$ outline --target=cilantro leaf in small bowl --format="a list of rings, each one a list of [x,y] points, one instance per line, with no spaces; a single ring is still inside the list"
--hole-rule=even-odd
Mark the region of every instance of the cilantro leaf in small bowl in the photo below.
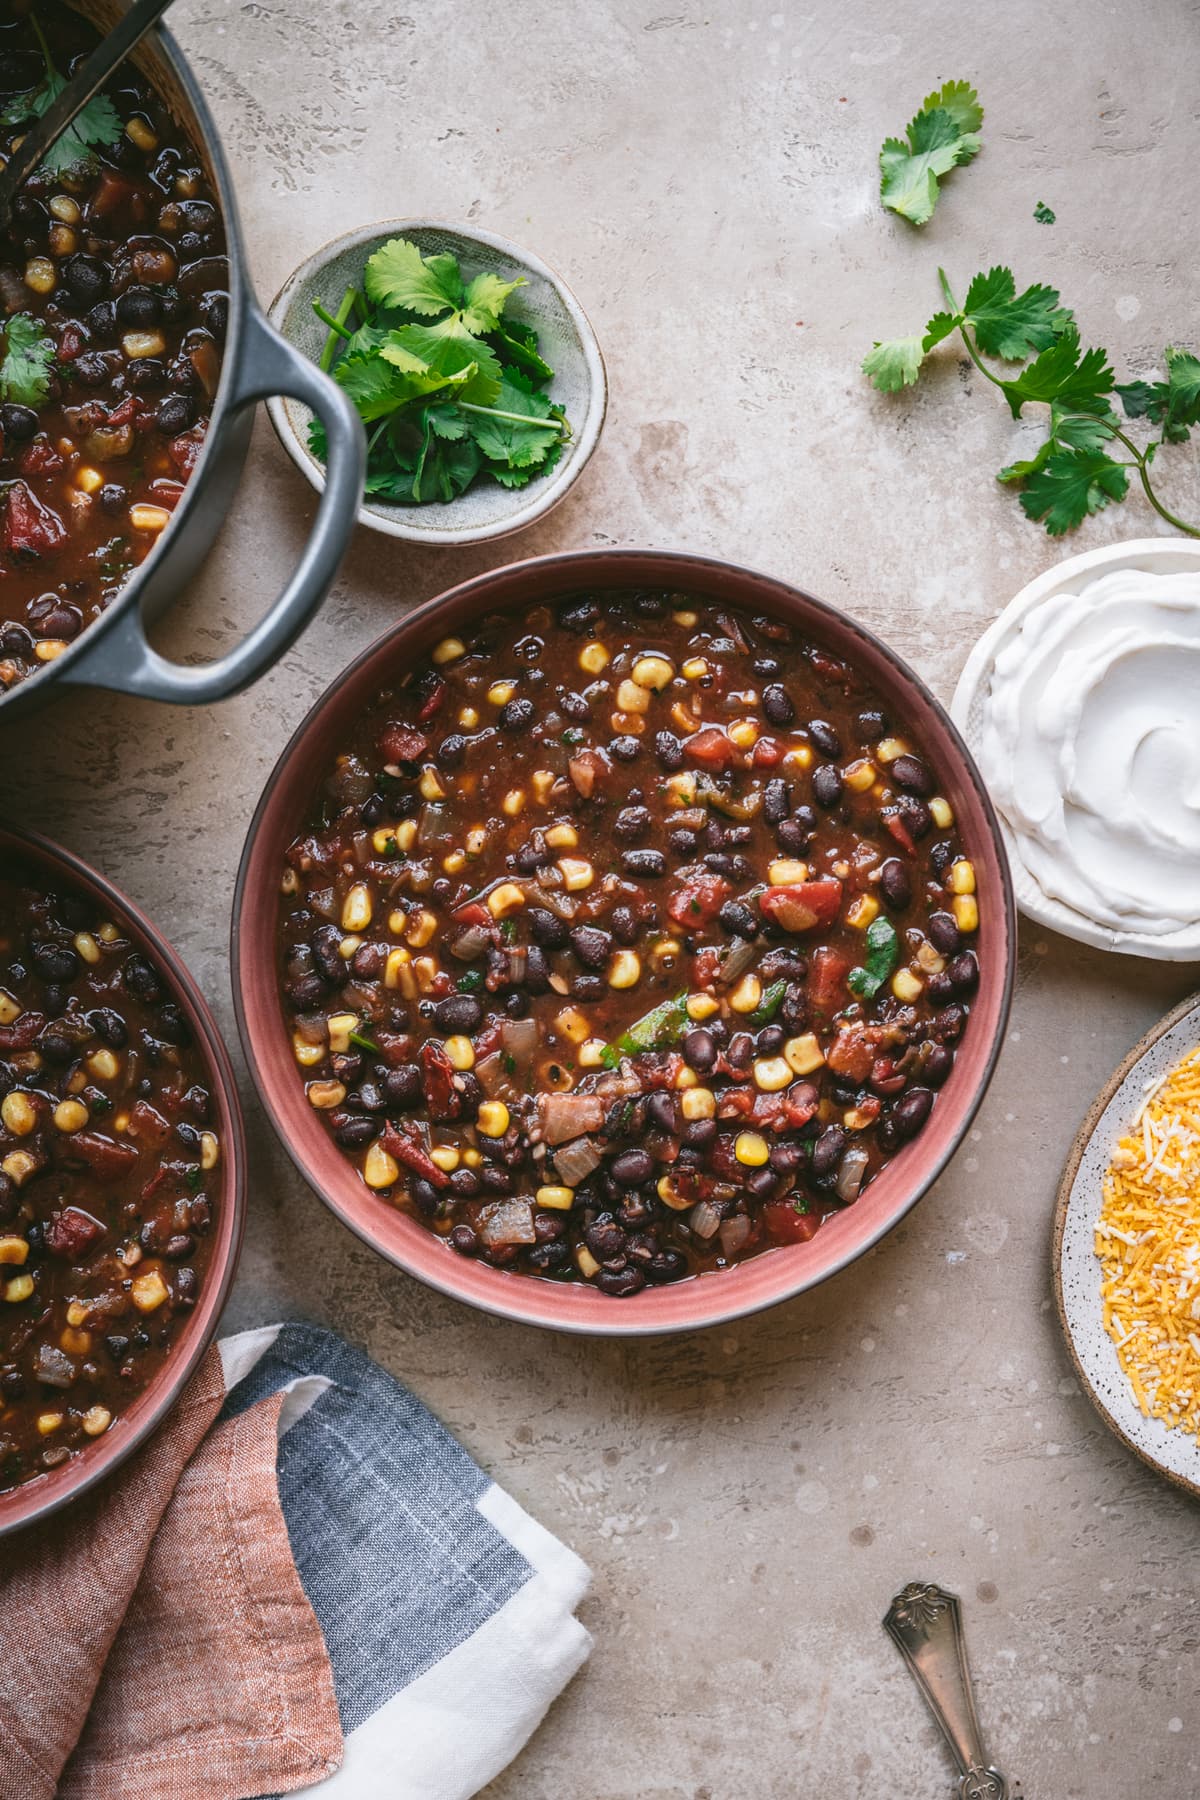
[[[400,221],[359,229],[323,248],[290,277],[271,308],[271,322],[342,385],[363,418],[368,444],[367,478],[360,522],[410,541],[463,544],[506,535],[544,515],[572,486],[598,441],[606,404],[605,368],[593,332],[575,297],[537,257],[491,234],[427,221]],[[323,486],[325,445],[319,424],[296,400],[275,399],[267,406],[283,445],[315,487]]]

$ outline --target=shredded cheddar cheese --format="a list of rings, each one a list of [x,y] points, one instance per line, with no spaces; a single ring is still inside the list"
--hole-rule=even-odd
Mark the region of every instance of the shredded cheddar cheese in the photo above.
[[[1138,1115],[1114,1151],[1103,1184],[1103,1203],[1095,1234],[1095,1252],[1102,1266],[1103,1321],[1143,1414],[1200,1436],[1200,1047],[1168,1075],[1148,1084]]]

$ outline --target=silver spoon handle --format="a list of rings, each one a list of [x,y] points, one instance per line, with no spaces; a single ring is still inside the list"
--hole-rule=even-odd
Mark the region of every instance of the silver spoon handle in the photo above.
[[[883,1622],[917,1683],[958,1764],[960,1800],[1008,1800],[1009,1790],[1005,1777],[987,1762],[976,1710],[967,1658],[958,1597],[935,1585],[912,1582],[895,1596]]]
[[[37,167],[49,147],[63,132],[82,108],[103,85],[140,39],[166,9],[172,0],[136,0],[114,28],[96,47],[64,87],[46,112],[26,134],[4,168],[3,190],[7,200]]]

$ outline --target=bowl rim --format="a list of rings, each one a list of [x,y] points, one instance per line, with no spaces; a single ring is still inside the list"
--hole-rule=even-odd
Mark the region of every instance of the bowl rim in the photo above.
[[[110,1433],[64,1465],[0,1494],[0,1537],[42,1521],[97,1487],[148,1440],[175,1406],[209,1348],[235,1278],[245,1230],[247,1157],[244,1124],[233,1065],[211,1009],[179,953],[125,893],[80,857],[46,837],[0,816],[0,849],[24,855],[96,898],[128,928],[137,945],[153,957],[185,1012],[211,1069],[220,1120],[222,1188],[209,1277],[181,1337],[156,1376],[135,1396]]]
[[[249,825],[235,886],[231,918],[231,973],[235,1012],[247,1063],[263,1108],[300,1175],[337,1217],[376,1253],[433,1289],[499,1318],[585,1336],[648,1337],[732,1322],[802,1293],[839,1273],[871,1249],[907,1215],[943,1172],[968,1132],[987,1091],[1005,1040],[1015,975],[1016,921],[1011,882],[994,810],[975,764],[948,714],[918,675],[870,629],[807,592],[743,565],[688,552],[621,548],[552,553],[484,572],[422,603],[373,640],[335,677],[297,725],[268,778]],[[367,1219],[356,1216],[365,1190],[350,1167],[329,1182],[311,1165],[276,1113],[267,1063],[285,1041],[282,1018],[267,1018],[254,999],[254,975],[263,965],[250,954],[248,908],[258,923],[271,919],[270,994],[277,999],[273,937],[279,894],[271,861],[257,871],[272,810],[291,806],[293,829],[297,815],[290,774],[307,746],[328,738],[327,716],[347,694],[395,654],[397,639],[431,642],[443,628],[438,622],[452,613],[456,630],[469,616],[531,603],[552,582],[560,593],[587,586],[617,589],[646,585],[706,591],[720,605],[720,583],[736,584],[739,598],[724,596],[724,603],[754,608],[754,591],[767,594],[810,626],[816,612],[836,647],[839,632],[886,669],[900,690],[913,695],[956,756],[956,778],[973,796],[983,831],[978,848],[990,859],[988,873],[998,898],[995,961],[985,989],[994,995],[994,1021],[988,1042],[944,1144],[872,1227],[819,1267],[791,1256],[811,1246],[779,1247],[732,1268],[653,1290],[616,1305],[605,1297],[602,1316],[567,1316],[559,1284],[488,1268],[479,1293],[463,1290],[487,1266],[452,1257],[437,1243],[446,1267],[423,1255],[415,1238],[409,1255],[383,1244]],[[766,1264],[779,1271],[765,1292],[739,1298],[739,1273]],[[648,1295],[680,1316],[648,1319],[638,1304]],[[931,1140],[925,1135],[898,1153],[890,1168]],[[663,1298],[682,1294],[695,1297],[691,1305]],[[425,1228],[408,1221],[426,1239]]]
[[[440,531],[380,515],[364,497],[357,514],[359,525],[406,542],[455,547],[494,541],[513,535],[546,515],[566,497],[585,469],[599,441],[607,415],[608,389],[606,365],[597,335],[582,304],[565,280],[537,254],[498,234],[453,221],[418,217],[373,222],[338,234],[315,250],[286,277],[267,309],[267,321],[289,341],[286,325],[298,286],[344,251],[383,238],[436,229],[503,253],[548,284],[557,292],[578,334],[590,390],[587,409],[573,436],[574,452],[540,485],[533,483],[523,492],[534,495],[507,517],[485,526],[464,526]],[[298,436],[284,395],[268,396],[266,410],[280,443],[308,482],[319,494],[324,490],[324,469]]]
[[[1061,589],[1117,571],[1162,562],[1181,562],[1200,573],[1200,542],[1179,535],[1122,540],[1068,556],[1022,586],[977,639],[961,671],[948,711],[970,749],[969,721],[973,703],[988,680],[998,649],[1032,608]],[[1091,947],[1155,961],[1190,962],[1200,956],[1200,926],[1185,926],[1172,933],[1153,935],[1132,930],[1116,930],[1045,894],[1024,865],[1016,832],[997,808],[1001,834],[1014,875],[1018,908],[1033,922]]]

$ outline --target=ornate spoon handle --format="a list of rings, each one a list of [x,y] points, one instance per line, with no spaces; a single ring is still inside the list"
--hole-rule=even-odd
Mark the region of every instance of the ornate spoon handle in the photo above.
[[[958,1597],[935,1585],[912,1582],[895,1596],[882,1624],[898,1648],[952,1750],[959,1769],[958,1793],[961,1800],[1009,1800],[1009,1787],[1005,1776],[988,1764],[977,1717],[967,1658]]]

